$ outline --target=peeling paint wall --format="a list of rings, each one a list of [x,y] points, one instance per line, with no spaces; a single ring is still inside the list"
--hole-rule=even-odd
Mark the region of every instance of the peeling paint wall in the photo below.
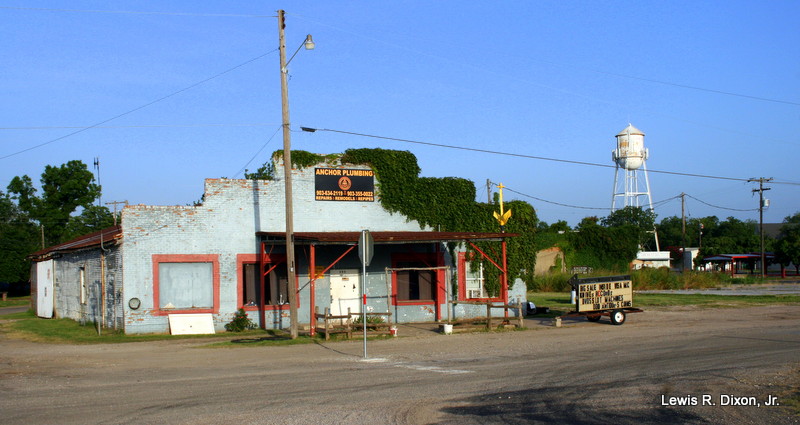
[[[55,276],[54,287],[54,299],[56,318],[69,318],[84,323],[102,323],[105,327],[114,328],[121,325],[122,313],[120,293],[122,288],[121,275],[121,260],[118,246],[107,247],[103,253],[100,248],[87,249],[76,252],[64,254],[54,259],[54,272]],[[83,274],[84,290],[84,297],[81,296],[81,274]],[[101,269],[105,271],[105,286],[102,278]],[[101,258],[105,258],[105,265],[101,267]],[[105,309],[103,309],[103,301],[105,299]],[[105,297],[102,294],[105,288]]]
[[[167,315],[157,314],[154,301],[153,255],[218,255],[219,275],[219,311],[213,314],[215,327],[220,332],[233,317],[238,307],[237,254],[258,254],[255,233],[261,231],[281,232],[285,230],[284,201],[284,185],[282,180],[264,181],[221,179],[206,179],[205,184],[205,199],[201,206],[159,206],[131,205],[124,208],[122,213],[124,277],[125,285],[122,304],[125,311],[125,333],[169,332]],[[418,223],[398,214],[390,214],[377,202],[334,202],[314,200],[314,166],[293,172],[294,231],[299,232],[359,231],[365,229],[373,231],[420,231]],[[299,303],[299,321],[307,324],[310,320],[308,273],[308,258],[298,251],[297,270],[301,289]],[[268,327],[288,327],[288,309],[280,311],[267,311],[264,320]],[[317,304],[324,308],[323,292],[329,281],[325,278],[317,282]],[[386,290],[381,267],[374,284],[369,280],[368,286],[383,287],[384,295]],[[132,297],[141,300],[141,307],[134,310],[127,305]],[[250,320],[259,321],[258,312],[248,312]],[[339,267],[353,268],[352,264],[342,263]],[[325,261],[324,255],[317,263]]]

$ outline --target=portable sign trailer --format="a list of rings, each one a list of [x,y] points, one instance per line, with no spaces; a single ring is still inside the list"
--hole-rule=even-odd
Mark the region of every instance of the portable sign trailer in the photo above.
[[[627,313],[636,313],[644,311],[633,307],[633,296],[632,283],[630,275],[600,277],[578,278],[576,273],[569,282],[576,294],[575,301],[575,311],[560,317],[585,316],[590,322],[598,322],[602,316],[608,316],[612,324],[621,325],[625,322]]]

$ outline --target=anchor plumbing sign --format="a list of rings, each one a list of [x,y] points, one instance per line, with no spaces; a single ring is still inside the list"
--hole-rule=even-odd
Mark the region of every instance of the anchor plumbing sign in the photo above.
[[[315,200],[320,201],[341,201],[374,202],[374,174],[373,170],[355,169],[323,168],[315,168]]]
[[[632,282],[626,275],[627,279],[617,279],[604,281],[600,281],[601,279],[589,283],[579,282],[577,285],[577,312],[587,312],[599,310],[628,308],[632,306]]]

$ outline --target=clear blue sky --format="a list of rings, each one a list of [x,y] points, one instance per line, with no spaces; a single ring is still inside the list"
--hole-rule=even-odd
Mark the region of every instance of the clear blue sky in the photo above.
[[[606,216],[610,207],[614,169],[462,151],[337,134],[299,132],[300,126],[334,129],[434,143],[610,165],[616,134],[630,123],[645,132],[649,169],[737,178],[770,177],[787,184],[771,184],[765,222],[776,222],[800,210],[800,1],[638,1],[382,2],[164,1],[160,2],[0,0],[2,76],[0,87],[0,190],[16,175],[29,174],[37,183],[44,166],[79,159],[90,165],[99,156],[104,201],[127,200],[135,204],[176,205],[198,200],[206,177],[240,177],[243,166],[253,171],[281,146],[279,126],[281,116],[276,9],[287,10],[287,48],[293,52],[310,32],[317,44],[316,51],[301,51],[291,64],[289,88],[294,148],[320,153],[338,153],[348,148],[371,147],[410,150],[417,156],[424,176],[459,176],[475,181],[479,200],[486,199],[485,179],[546,201],[598,209],[577,209],[507,193],[507,197],[528,200],[547,223],[563,219],[573,225],[587,215]],[[656,203],[684,192],[714,206],[754,210],[758,204],[754,183],[650,173],[650,186]],[[758,219],[758,212],[716,209],[688,198],[687,215]],[[658,220],[681,213],[678,199],[658,205]],[[124,116],[57,141],[53,140],[133,110]],[[208,81],[140,109],[136,109],[215,76]],[[17,153],[52,140],[48,145]]]

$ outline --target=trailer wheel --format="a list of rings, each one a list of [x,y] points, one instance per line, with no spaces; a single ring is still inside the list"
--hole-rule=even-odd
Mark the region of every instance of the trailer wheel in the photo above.
[[[592,316],[586,316],[587,320],[591,322],[597,322],[600,320],[601,316],[599,315],[596,315]]]
[[[626,315],[624,311],[622,310],[616,310],[612,312],[611,312],[610,316],[611,322],[614,325],[623,325],[626,319]]]

